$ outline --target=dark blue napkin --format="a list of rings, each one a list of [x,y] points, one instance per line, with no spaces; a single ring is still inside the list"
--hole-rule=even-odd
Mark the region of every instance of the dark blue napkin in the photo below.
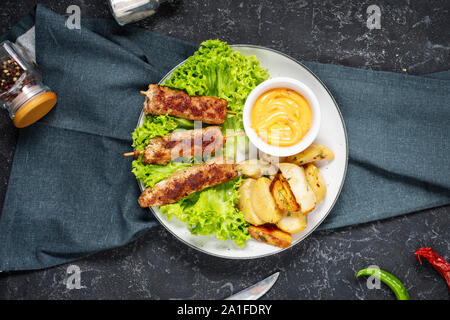
[[[0,271],[44,268],[78,259],[102,250],[124,245],[157,224],[149,210],[140,209],[136,200],[140,193],[129,160],[120,155],[130,150],[131,136],[142,107],[143,97],[138,93],[150,83],[158,82],[170,69],[193,53],[198,46],[133,27],[119,27],[113,20],[82,20],[81,30],[68,30],[64,18],[38,5],[34,19],[35,26],[37,62],[43,72],[44,80],[58,95],[59,103],[46,117],[28,128],[21,128],[0,223]],[[450,135],[448,123],[450,116],[450,81],[447,73],[422,77],[364,70],[314,63],[305,64],[322,79],[337,100],[347,125],[350,155],[346,182],[337,204],[320,228],[332,228],[376,220],[450,203]],[[20,33],[16,27],[8,37],[13,38]],[[20,27],[25,31],[26,22]]]
[[[345,185],[334,209],[318,229],[325,229],[372,221],[443,205],[450,203],[450,71],[420,76],[365,70],[339,66],[304,62],[308,67],[325,83],[337,101],[345,121],[349,143],[349,162]]]

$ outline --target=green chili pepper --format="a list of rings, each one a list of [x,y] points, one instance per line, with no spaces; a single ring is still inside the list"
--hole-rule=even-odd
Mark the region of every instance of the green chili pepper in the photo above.
[[[361,270],[357,272],[356,277],[362,276],[373,276],[380,280],[388,286],[394,293],[398,301],[399,300],[409,300],[410,298],[409,294],[405,287],[400,281],[400,280],[391,274],[383,270],[374,268],[367,268]]]

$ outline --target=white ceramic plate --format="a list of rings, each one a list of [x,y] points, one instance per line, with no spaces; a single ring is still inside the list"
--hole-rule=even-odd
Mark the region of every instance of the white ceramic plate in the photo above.
[[[231,47],[245,55],[255,55],[261,63],[262,67],[267,68],[271,77],[290,77],[300,80],[313,90],[317,97],[321,108],[322,117],[320,130],[316,142],[323,143],[332,149],[335,154],[335,160],[319,166],[321,172],[327,184],[327,196],[313,211],[308,214],[308,225],[306,229],[292,235],[293,239],[291,247],[302,241],[318,227],[330,212],[336,201],[343,185],[346,172],[348,155],[348,145],[345,126],[342,116],[334,99],[322,82],[306,67],[294,59],[280,52],[259,46],[247,45],[232,45]],[[278,253],[286,249],[265,244],[252,239],[248,241],[244,247],[240,248],[231,240],[223,241],[211,236],[195,236],[191,234],[185,224],[175,218],[168,219],[158,211],[157,206],[150,209],[163,226],[182,242],[202,252],[215,256],[234,259],[249,259],[267,256]],[[177,68],[185,62],[183,62],[167,74],[159,83],[163,83],[173,72]],[[144,116],[142,112],[137,126],[142,124]],[[138,181],[141,191],[145,189],[144,185]]]

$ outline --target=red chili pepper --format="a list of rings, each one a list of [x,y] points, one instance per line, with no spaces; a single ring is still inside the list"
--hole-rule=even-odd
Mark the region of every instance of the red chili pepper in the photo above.
[[[445,279],[447,283],[449,289],[450,291],[450,263],[449,263],[442,257],[437,254],[432,248],[428,247],[424,247],[419,249],[415,252],[415,255],[421,265],[422,263],[420,259],[422,257],[426,259],[431,263],[435,270],[437,270]]]

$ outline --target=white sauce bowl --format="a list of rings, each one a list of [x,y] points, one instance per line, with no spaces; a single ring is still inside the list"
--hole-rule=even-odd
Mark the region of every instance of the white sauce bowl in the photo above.
[[[312,90],[303,83],[295,79],[286,77],[277,77],[263,82],[253,89],[249,95],[244,105],[243,112],[243,122],[245,131],[251,142],[259,149],[265,153],[275,156],[282,157],[293,155],[302,151],[308,147],[316,138],[320,129],[321,115],[318,100]],[[276,88],[288,88],[300,94],[308,101],[312,114],[312,121],[310,129],[300,142],[294,145],[287,147],[283,147],[273,146],[267,143],[259,137],[255,131],[251,126],[251,111],[256,101],[261,95],[267,91]]]

